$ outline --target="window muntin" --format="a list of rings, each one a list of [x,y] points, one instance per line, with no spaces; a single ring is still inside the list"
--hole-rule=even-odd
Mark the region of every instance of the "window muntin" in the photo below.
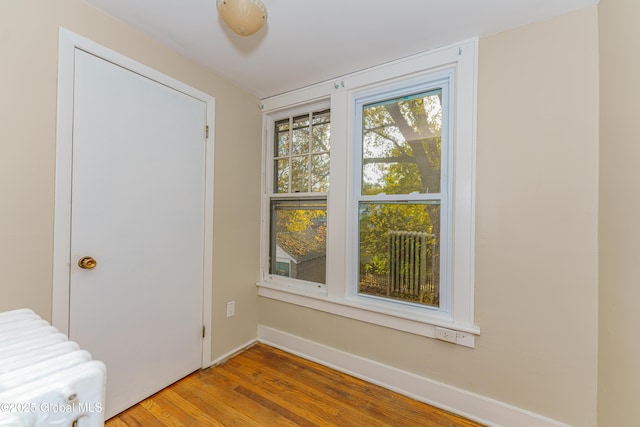
[[[359,186],[356,197],[358,230],[356,296],[446,310],[441,294],[447,295],[447,289],[441,289],[442,280],[441,269],[446,257],[441,260],[442,239],[447,239],[447,202],[446,175],[447,169],[447,111],[448,79],[398,88],[388,93],[384,89],[355,101],[357,114],[355,134],[359,136]]]
[[[274,142],[274,172],[273,193],[288,193],[327,192],[329,185],[330,118],[330,109],[302,115],[295,116],[280,120],[275,123]]]

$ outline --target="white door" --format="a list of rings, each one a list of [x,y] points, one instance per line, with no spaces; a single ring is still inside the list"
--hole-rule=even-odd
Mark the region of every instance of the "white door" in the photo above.
[[[90,54],[77,49],[74,81],[69,326],[69,337],[107,365],[106,418],[110,417],[199,368],[201,364],[205,177],[205,143],[206,103]],[[92,257],[96,262],[95,268],[81,268],[77,262],[84,257]]]

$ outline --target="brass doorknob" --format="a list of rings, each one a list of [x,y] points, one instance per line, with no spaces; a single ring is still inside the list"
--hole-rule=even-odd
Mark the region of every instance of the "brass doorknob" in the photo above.
[[[89,256],[85,256],[78,261],[78,266],[83,269],[92,269],[96,267],[97,263],[97,261],[93,258]]]

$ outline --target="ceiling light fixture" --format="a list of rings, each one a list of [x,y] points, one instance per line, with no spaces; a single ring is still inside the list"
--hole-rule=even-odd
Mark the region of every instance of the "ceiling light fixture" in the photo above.
[[[262,28],[267,18],[267,10],[263,3],[259,0],[217,0],[216,6],[220,15],[226,24],[236,33],[242,36],[248,36],[253,34]]]

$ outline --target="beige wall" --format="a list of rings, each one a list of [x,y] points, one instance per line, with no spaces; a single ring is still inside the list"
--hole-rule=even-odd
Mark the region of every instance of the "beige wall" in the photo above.
[[[215,170],[213,321],[213,358],[255,338],[257,321],[255,287],[259,263],[258,258],[261,122],[258,100],[142,34],[77,0],[3,0],[0,4],[0,52],[2,59],[0,70],[0,281],[0,311],[28,306],[49,320],[52,316],[52,264],[56,113],[58,27],[62,26],[216,97]],[[237,315],[229,320],[225,316],[225,302],[233,299],[237,301]]]
[[[599,8],[600,40],[600,226],[600,313],[598,414],[599,426],[624,427],[638,424],[638,399],[640,395],[640,342],[638,329],[640,324],[640,288],[639,284],[640,248],[640,73],[640,3],[636,0],[601,0]]]
[[[262,298],[260,302],[260,323],[292,334],[431,378],[577,426],[592,426],[596,423],[598,278],[597,273],[598,111],[598,61],[597,8],[590,8],[540,23],[480,39],[479,73],[476,244],[476,321],[483,331],[474,350]]]
[[[216,97],[215,224],[213,318],[213,357],[220,355],[254,338],[259,323],[490,397],[578,426],[595,426],[597,355],[597,312],[598,68],[597,9],[591,8],[541,23],[481,39],[479,64],[476,319],[483,331],[474,350],[257,297],[260,170],[260,117],[256,99],[150,39],[77,0],[5,0],[0,3],[0,85],[0,311],[27,306],[49,319],[51,315],[51,300],[58,26],[63,26]],[[601,218],[602,264],[599,415],[602,426],[624,425],[639,393],[637,363],[640,353],[633,326],[638,324],[632,255],[640,239],[632,225],[640,206],[633,199],[634,172],[633,138],[638,132],[632,103],[640,86],[634,79],[640,66],[627,60],[636,50],[630,40],[640,40],[636,22],[640,14],[635,0],[601,0],[602,91]],[[225,302],[237,300],[237,316],[225,319]]]

